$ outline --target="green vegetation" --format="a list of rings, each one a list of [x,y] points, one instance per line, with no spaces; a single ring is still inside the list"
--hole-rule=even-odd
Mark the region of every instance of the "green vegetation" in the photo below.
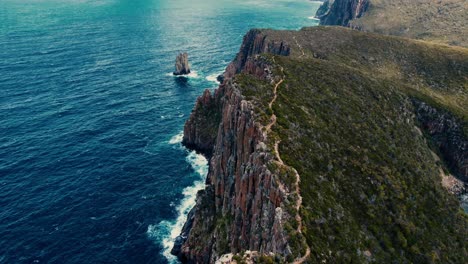
[[[305,57],[296,48],[290,57],[275,57],[276,63],[284,68],[285,80],[278,90],[278,97],[273,107],[278,122],[273,128],[273,139],[281,139],[280,154],[285,163],[295,168],[301,177],[303,233],[311,250],[311,262],[318,263],[325,259],[330,263],[468,263],[468,217],[459,207],[458,200],[442,188],[438,167],[424,138],[415,131],[414,109],[410,99],[415,97],[436,107],[451,112],[458,117],[466,132],[468,96],[468,50],[435,45],[422,42],[362,33],[344,29],[318,27],[295,32],[265,31],[269,39],[281,38],[293,42],[293,35],[304,50]],[[272,97],[271,84],[251,76],[241,75],[237,77],[243,94],[257,107],[261,120],[269,120],[270,113],[267,106]],[[293,248],[300,247],[301,242],[292,235],[290,239]],[[286,183],[292,184],[286,173],[278,173]],[[294,220],[284,228],[294,230]]]
[[[279,31],[265,30],[261,32],[271,41],[282,39],[292,43],[299,42],[306,56],[301,56],[301,50],[297,48],[293,49],[290,57],[305,61],[312,59],[312,64],[316,61],[328,61],[334,64],[350,68],[343,71],[356,70],[364,77],[386,82],[407,94],[420,99],[438,108],[446,109],[456,115],[464,124],[466,136],[468,134],[467,130],[468,118],[467,108],[468,102],[468,49],[457,47],[444,46],[417,40],[412,40],[389,36],[361,32],[339,27],[312,27],[305,28],[298,32],[294,31]]]
[[[229,228],[232,222],[232,218],[230,214],[226,214],[224,217],[220,212],[216,218],[217,219],[216,226],[219,240],[217,241],[216,242],[218,251],[222,253],[228,253],[230,250],[230,243],[228,234],[229,232]]]
[[[270,117],[272,113],[268,107],[268,103],[271,99],[273,95],[272,92],[272,84],[266,81],[250,75],[241,73],[235,76],[235,81],[238,85],[238,87],[241,91],[246,100],[250,101],[254,104],[255,108],[256,119],[263,125],[266,125],[270,121]]]
[[[282,59],[278,62],[285,66],[287,76],[285,84],[280,90],[280,96],[273,110],[279,118],[277,130],[281,138],[280,152],[285,163],[296,168],[301,176],[301,190],[304,201],[302,213],[306,229],[307,240],[318,262],[324,252],[330,252],[325,258],[338,262],[364,262],[367,256],[357,253],[369,250],[374,258],[383,262],[391,261],[421,263],[430,262],[434,254],[444,262],[463,263],[467,253],[465,237],[468,233],[465,216],[459,211],[457,201],[441,187],[437,167],[424,140],[413,131],[414,123],[406,120],[411,117],[411,106],[406,95],[396,88],[396,83],[373,80],[357,71],[319,60],[311,63]],[[296,127],[293,131],[287,127]]]

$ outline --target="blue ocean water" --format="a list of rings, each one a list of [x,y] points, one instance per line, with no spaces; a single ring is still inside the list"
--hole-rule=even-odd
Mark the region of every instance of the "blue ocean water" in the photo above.
[[[0,263],[170,263],[177,262],[168,253],[173,239],[178,233],[193,202],[196,191],[204,186],[207,164],[204,158],[184,149],[180,144],[184,121],[189,115],[196,99],[204,89],[217,87],[215,78],[234,57],[247,30],[254,27],[284,29],[297,29],[318,24],[311,18],[320,3],[306,0],[191,0],[0,0]],[[194,73],[188,78],[174,78],[171,74],[176,54],[181,51],[188,51]]]

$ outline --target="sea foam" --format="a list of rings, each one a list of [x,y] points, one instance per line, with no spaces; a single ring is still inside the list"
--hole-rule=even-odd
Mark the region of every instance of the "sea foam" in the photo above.
[[[185,75],[175,75],[172,73],[167,73],[164,75],[168,76],[171,76],[175,78],[191,78],[196,79],[200,78],[200,77],[197,71],[192,70],[189,74]]]
[[[170,139],[168,143],[172,145],[181,143],[183,139],[183,132],[182,130],[179,134],[175,135]]]
[[[191,166],[196,173],[197,178],[191,186],[186,187],[183,191],[183,198],[180,203],[176,208],[177,214],[177,218],[173,221],[162,221],[156,225],[148,225],[147,234],[150,238],[154,239],[164,247],[162,254],[166,257],[169,263],[178,263],[176,257],[170,254],[170,252],[174,244],[175,239],[181,232],[184,224],[190,211],[196,204],[196,195],[198,191],[205,188],[205,179],[208,172],[208,162],[205,157],[193,151],[189,151],[186,160]],[[169,143],[172,144],[176,144],[177,142],[181,142],[183,134],[180,133],[172,137]]]
[[[218,83],[220,83],[217,78],[218,78],[219,75],[223,74],[223,72],[220,72],[216,73],[209,75],[205,78],[206,80],[212,82],[220,84]]]

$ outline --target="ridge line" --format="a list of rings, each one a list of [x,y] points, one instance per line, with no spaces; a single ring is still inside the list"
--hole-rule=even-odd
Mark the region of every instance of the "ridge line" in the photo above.
[[[274,150],[277,163],[282,166],[290,168],[294,173],[296,177],[295,187],[295,191],[297,195],[296,206],[296,213],[295,220],[299,223],[296,231],[302,235],[302,218],[300,215],[300,208],[302,205],[302,197],[300,193],[300,185],[299,187],[300,180],[300,176],[295,168],[284,163],[280,155],[279,148],[279,144],[282,140],[275,140]],[[282,75],[281,79],[275,84],[273,91],[273,97],[268,106],[272,113],[270,120],[270,122],[266,127],[266,133],[268,134],[271,130],[272,126],[276,124],[277,118],[273,110],[273,105],[277,99],[278,94],[277,92],[279,87],[284,81],[285,77],[284,72],[284,68],[280,65],[279,65]],[[303,256],[294,260],[293,264],[301,264],[306,261],[310,254],[310,248],[306,241],[307,249],[306,247],[306,252]],[[280,183],[280,189],[286,190],[285,189],[282,183]],[[303,55],[305,55],[303,51],[301,46],[296,42],[301,49]],[[273,57],[273,61],[276,65],[275,57]]]

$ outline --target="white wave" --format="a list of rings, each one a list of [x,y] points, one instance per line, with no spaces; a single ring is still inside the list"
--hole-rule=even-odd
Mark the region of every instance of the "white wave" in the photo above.
[[[308,19],[313,20],[320,20],[320,19],[314,16],[310,16],[309,18],[308,16]]]
[[[204,156],[193,151],[191,151],[187,157],[187,160],[195,171],[204,179],[205,178],[207,173],[208,173],[208,161]]]
[[[220,83],[217,78],[220,75],[224,73],[222,72],[217,72],[219,73],[215,73],[210,75],[206,77],[206,80],[211,82]]]
[[[107,59],[98,60],[95,62],[95,66],[98,68],[102,68],[103,66],[107,66],[112,64],[114,63],[113,59],[109,58]]]
[[[193,184],[192,186],[186,187],[183,191],[183,195],[184,197],[176,208],[178,217],[173,221],[162,221],[156,225],[148,225],[147,234],[150,238],[154,239],[163,246],[164,249],[162,254],[166,257],[169,263],[178,263],[177,258],[169,253],[174,245],[175,238],[181,233],[184,224],[190,211],[196,205],[196,195],[198,191],[205,188],[205,178],[208,171],[208,162],[206,158],[193,151],[189,153],[186,159],[195,171],[199,177]]]
[[[164,74],[167,76],[171,76],[175,78],[191,78],[196,79],[200,78],[200,77],[197,71],[193,71],[193,70],[187,75],[175,75],[172,73],[168,73]]]
[[[176,135],[175,135],[169,140],[169,144],[171,144],[172,145],[181,143],[183,139],[183,131],[181,131],[181,132]]]

